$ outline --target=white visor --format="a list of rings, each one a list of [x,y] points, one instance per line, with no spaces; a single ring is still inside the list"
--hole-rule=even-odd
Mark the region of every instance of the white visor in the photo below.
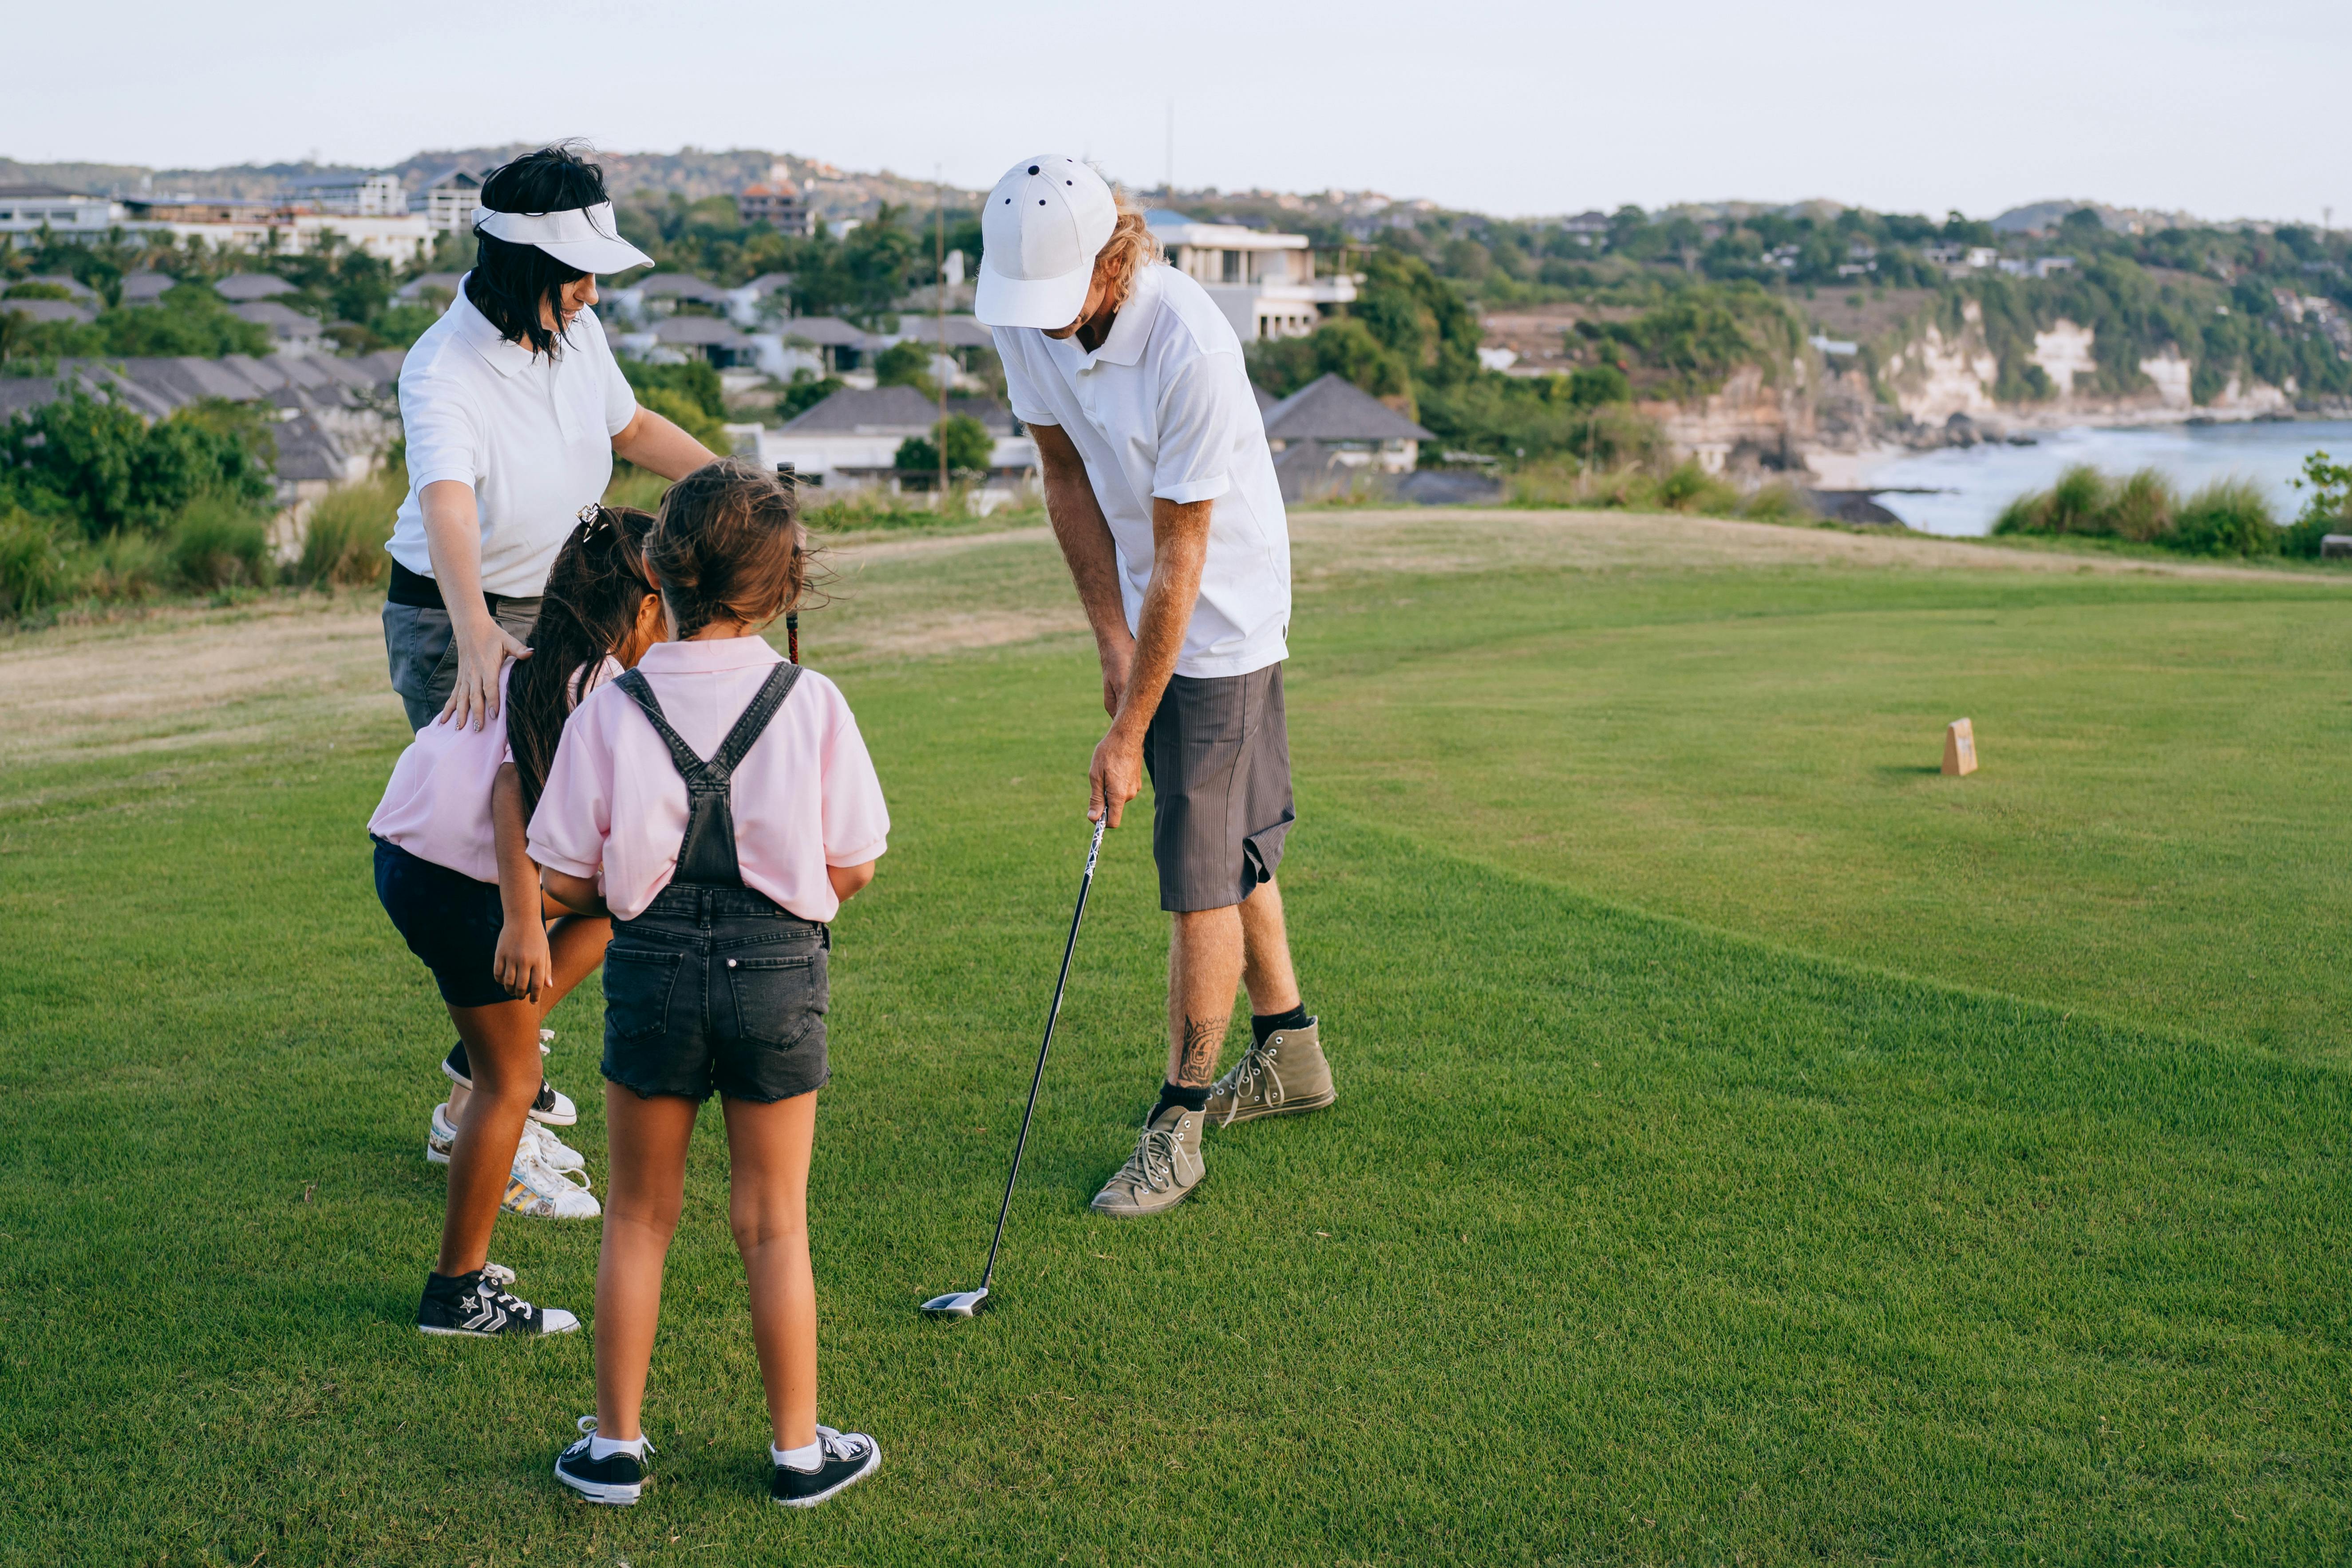
[[[608,201],[589,207],[537,214],[501,212],[477,205],[471,218],[476,230],[509,242],[534,246],[568,265],[591,274],[608,274],[652,263],[652,258],[618,236],[613,204]]]

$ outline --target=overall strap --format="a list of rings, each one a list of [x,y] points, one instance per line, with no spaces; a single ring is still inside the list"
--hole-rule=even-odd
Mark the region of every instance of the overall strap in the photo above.
[[[731,776],[787,699],[803,671],[799,665],[782,663],[776,665],[751,702],[748,705],[715,754],[704,765],[716,778],[731,782]]]
[[[669,724],[647,679],[639,670],[631,668],[617,678],[615,683],[633,699],[669,749],[675,767],[691,785],[704,771],[704,763]]]

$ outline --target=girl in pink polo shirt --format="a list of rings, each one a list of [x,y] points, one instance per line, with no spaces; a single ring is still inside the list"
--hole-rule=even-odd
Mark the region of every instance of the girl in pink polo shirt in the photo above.
[[[656,1332],[666,1254],[680,1215],[688,1142],[701,1102],[721,1095],[730,1156],[730,1221],[749,1277],[752,1325],[772,1420],[772,1499],[788,1506],[813,1506],[874,1471],[880,1457],[872,1437],[817,1426],[815,1304],[804,1214],[817,1090],[827,1078],[828,924],[843,900],[867,884],[889,823],[873,767],[846,702],[826,678],[783,661],[757,633],[796,601],[806,582],[807,544],[792,489],[747,463],[723,458],[688,475],[668,491],[648,553],[675,639],[651,649],[637,669],[587,696],[570,720],[530,830],[529,849],[551,894],[572,908],[609,909],[614,930],[605,965],[604,1077],[611,1171],[596,1295],[597,1413],[556,1462],[556,1479],[596,1503],[634,1504],[645,1482],[641,1406]]]
[[[437,1109],[428,1156],[440,1145],[451,1171],[440,1253],[419,1305],[421,1331],[477,1336],[566,1331],[578,1326],[572,1312],[535,1307],[507,1291],[514,1275],[486,1258],[498,1210],[594,1218],[594,1198],[565,1176],[580,1158],[528,1121],[551,1098],[540,1069],[541,1020],[559,1000],[599,964],[610,932],[607,921],[546,904],[524,846],[524,826],[570,708],[583,689],[617,675],[665,631],[642,555],[650,513],[590,508],[554,561],[528,658],[502,670],[499,711],[477,725],[439,721],[422,729],[400,759],[371,825],[378,895],[396,928],[432,973],[461,1040],[457,1053],[474,1090],[447,1127]]]

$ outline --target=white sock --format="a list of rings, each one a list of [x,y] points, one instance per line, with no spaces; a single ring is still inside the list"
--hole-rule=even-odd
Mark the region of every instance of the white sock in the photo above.
[[[788,1450],[772,1446],[772,1456],[776,1465],[804,1472],[813,1472],[821,1468],[823,1460],[821,1440],[813,1440],[810,1444],[799,1448]]]
[[[601,1461],[617,1453],[626,1452],[642,1460],[644,1457],[645,1440],[642,1435],[637,1438],[628,1440],[608,1439],[600,1435],[592,1435],[590,1440],[590,1458],[592,1461]]]

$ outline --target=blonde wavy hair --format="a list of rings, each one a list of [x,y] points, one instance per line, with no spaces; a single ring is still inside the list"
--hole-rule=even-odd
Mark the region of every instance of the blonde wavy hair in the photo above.
[[[1097,257],[1095,273],[1106,285],[1111,308],[1122,308],[1131,294],[1139,270],[1164,258],[1160,242],[1149,230],[1143,211],[1135,205],[1123,187],[1113,186],[1118,216],[1112,235]]]

